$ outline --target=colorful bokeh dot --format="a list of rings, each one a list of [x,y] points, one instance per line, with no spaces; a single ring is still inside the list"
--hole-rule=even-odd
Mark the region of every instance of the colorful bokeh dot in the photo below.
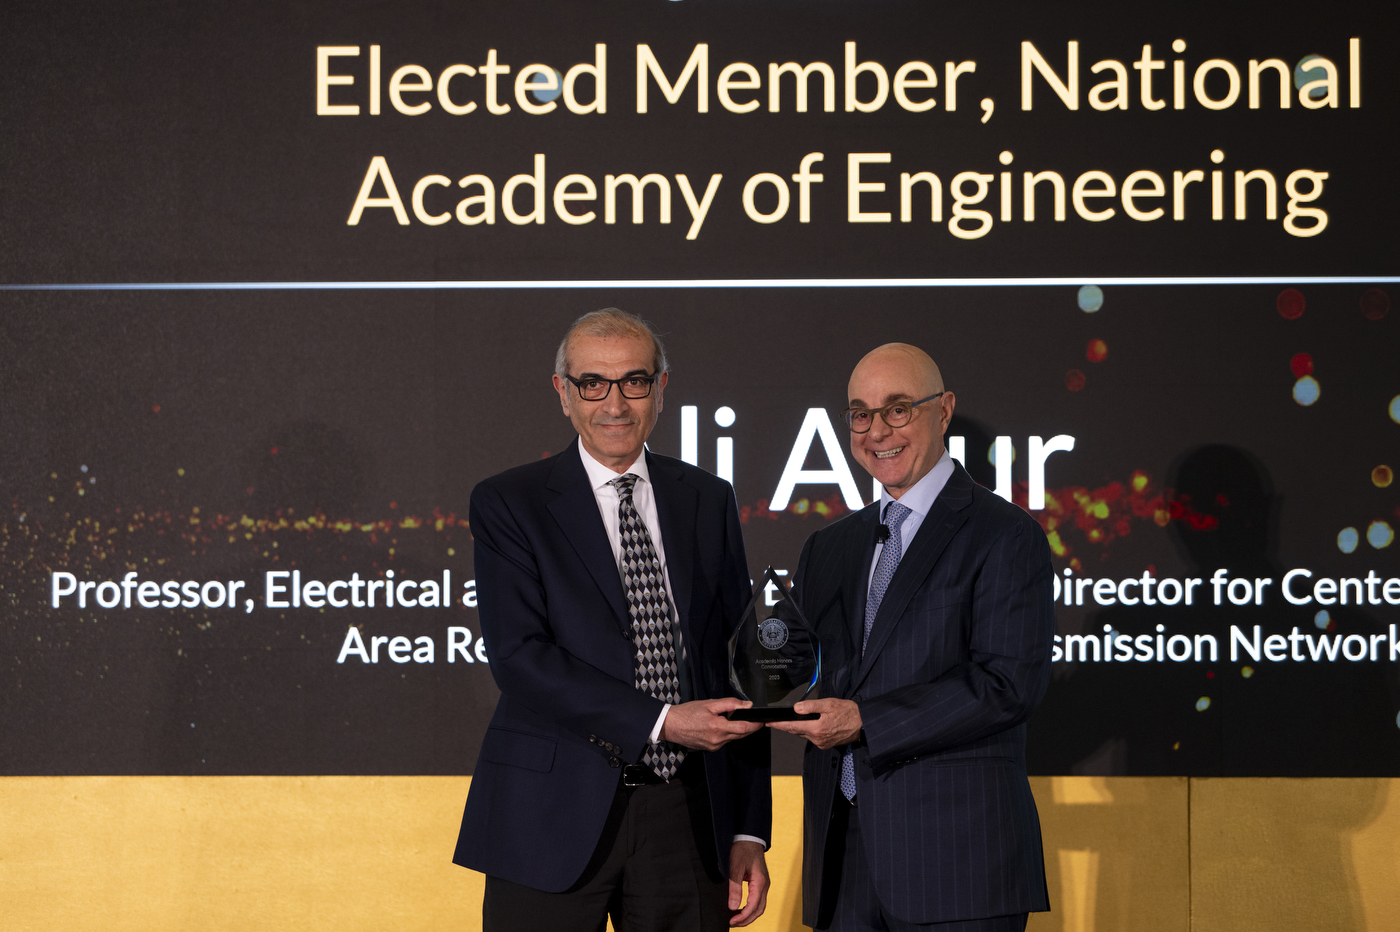
[[[1211,698],[1202,695],[1196,702],[1195,707],[1198,712],[1206,711],[1211,706]]]
[[[1360,307],[1363,315],[1366,319],[1376,321],[1385,317],[1389,309],[1389,301],[1388,294],[1382,289],[1374,287],[1364,292],[1360,300]]]
[[[1388,408],[1388,412],[1391,419],[1396,423],[1400,423],[1400,394],[1391,399]]]
[[[1376,549],[1382,549],[1387,547],[1395,540],[1395,532],[1388,522],[1381,520],[1374,520],[1367,528],[1366,537],[1369,544]]]
[[[1104,300],[1103,293],[1100,287],[1092,285],[1085,285],[1078,290],[1077,301],[1079,308],[1086,313],[1093,313],[1101,309]]]
[[[997,448],[995,442],[988,447],[987,457],[988,463],[994,466],[997,464]],[[1017,457],[1017,452],[1014,443],[1011,447],[1011,461],[1014,463]]]
[[[1372,470],[1371,477],[1373,483],[1376,487],[1383,488],[1389,487],[1393,481],[1393,470],[1388,465],[1378,465]]]
[[[1291,370],[1296,379],[1313,374],[1313,361],[1311,356],[1306,353],[1298,353],[1291,358],[1290,365]]]
[[[564,83],[564,77],[555,69],[551,69],[554,76],[553,87],[533,87],[533,82],[528,86],[532,86],[530,93],[539,103],[546,103],[555,99],[560,96]]]
[[[1314,617],[1314,621],[1315,627],[1321,630],[1327,630],[1331,620],[1329,612],[1324,609],[1318,611]]]
[[[1086,352],[1086,358],[1092,362],[1101,362],[1108,356],[1108,348],[1106,342],[1101,339],[1094,339],[1089,342]]]
[[[1341,552],[1349,554],[1356,550],[1359,542],[1359,533],[1355,527],[1346,527],[1339,532],[1337,536],[1337,545]]]
[[[1250,666],[1245,665],[1241,670],[1241,674],[1245,679],[1251,678],[1254,673],[1254,669]]]
[[[1303,87],[1315,81],[1321,81],[1327,77],[1327,73],[1321,64],[1313,64],[1322,58],[1318,54],[1305,55],[1295,66],[1294,73],[1294,83],[1296,88],[1301,91]],[[1313,100],[1322,100],[1326,98],[1328,91],[1324,86],[1314,86],[1308,90],[1308,97]]]
[[[1310,406],[1317,402],[1320,396],[1320,384],[1312,376],[1308,375],[1297,379],[1292,391],[1293,398],[1299,405]]]
[[[1083,373],[1079,370],[1075,369],[1071,369],[1066,373],[1065,380],[1065,386],[1069,391],[1074,392],[1080,391],[1085,387],[1086,379]]]
[[[1288,288],[1279,293],[1276,302],[1276,307],[1279,314],[1286,319],[1292,320],[1300,318],[1304,312],[1306,304],[1305,298],[1301,292],[1294,288]]]

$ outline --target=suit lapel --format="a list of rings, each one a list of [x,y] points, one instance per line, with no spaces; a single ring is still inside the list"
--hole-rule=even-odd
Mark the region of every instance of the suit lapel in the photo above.
[[[860,651],[864,632],[864,613],[868,593],[869,571],[877,540],[876,534],[879,526],[879,500],[862,511],[851,533],[851,540],[837,544],[848,548],[855,558],[847,561],[840,584],[844,620],[845,650],[843,663],[835,671],[833,682],[836,696],[848,698],[853,691],[850,675],[856,671],[861,661]]]
[[[854,655],[859,653],[864,633],[864,615],[868,595],[869,573],[877,541],[880,509],[878,500],[865,510],[859,523],[859,536],[854,543],[853,550],[860,555],[858,561],[847,567],[847,578],[842,580],[843,601]]]
[[[682,481],[679,472],[646,451],[647,465],[654,492],[672,595],[683,635],[694,643],[701,633],[690,629],[690,608],[694,563],[694,533],[698,503],[697,491]]]
[[[850,685],[852,691],[857,688],[867,675],[910,601],[926,580],[950,541],[968,518],[967,508],[972,500],[972,480],[959,464],[921,525],[917,534],[902,557],[879,608],[857,672]]]
[[[597,501],[574,443],[556,457],[547,487],[558,495],[547,507],[613,610],[619,627],[626,636],[632,636],[620,574],[598,509]]]

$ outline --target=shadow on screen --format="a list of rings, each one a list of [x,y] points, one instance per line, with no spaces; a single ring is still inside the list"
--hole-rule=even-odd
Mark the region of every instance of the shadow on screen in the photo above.
[[[954,413],[946,433],[948,437],[963,437],[966,451],[964,466],[973,480],[989,489],[995,487],[995,468],[987,457],[995,437],[979,422],[965,416]]]

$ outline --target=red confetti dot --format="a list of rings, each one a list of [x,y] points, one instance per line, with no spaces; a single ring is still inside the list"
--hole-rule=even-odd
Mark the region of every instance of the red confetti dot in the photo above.
[[[279,451],[277,447],[273,446],[270,450],[270,455],[277,455]]]
[[[1068,390],[1076,393],[1085,387],[1086,380],[1084,375],[1080,370],[1072,369],[1066,373],[1065,380],[1065,385]]]
[[[1295,378],[1300,378],[1312,374],[1313,370],[1313,362],[1311,356],[1306,353],[1298,353],[1290,360],[1290,367]]]
[[[246,492],[246,494],[251,495],[255,494],[254,493],[254,487],[247,487]]]
[[[1387,293],[1382,289],[1374,287],[1364,292],[1360,301],[1360,305],[1363,316],[1370,320],[1380,320],[1386,315],[1389,309],[1389,299]]]
[[[1104,360],[1108,354],[1108,350],[1106,342],[1100,339],[1096,339],[1089,342],[1086,353],[1086,358],[1092,362],[1099,362]]]
[[[1295,288],[1288,288],[1279,293],[1276,303],[1276,306],[1279,314],[1286,319],[1293,320],[1301,317],[1305,309],[1306,302],[1302,293]]]
[[[1209,679],[1213,679],[1214,677],[1214,672],[1212,671],[1208,671],[1207,674],[1207,678]]]
[[[392,501],[389,503],[389,507],[396,510],[398,506],[396,501]]]
[[[160,413],[161,407],[158,403],[152,407],[153,413]]]

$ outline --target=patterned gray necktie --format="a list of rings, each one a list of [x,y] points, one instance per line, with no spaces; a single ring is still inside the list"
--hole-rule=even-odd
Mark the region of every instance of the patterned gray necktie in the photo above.
[[[623,581],[632,625],[636,656],[635,684],[638,690],[672,705],[681,703],[677,658],[674,643],[671,605],[664,586],[663,571],[649,532],[634,506],[633,491],[638,476],[628,473],[610,482],[618,491]],[[642,760],[663,778],[670,780],[685,758],[685,749],[669,742],[662,741],[647,747]]]
[[[911,513],[911,508],[892,501],[886,508],[883,524],[889,528],[889,535],[883,546],[872,576],[866,605],[862,650],[863,654],[882,600],[902,556],[902,542],[901,527],[906,517]],[[849,801],[856,796],[853,750],[849,749],[842,756],[840,783],[842,793]]]

